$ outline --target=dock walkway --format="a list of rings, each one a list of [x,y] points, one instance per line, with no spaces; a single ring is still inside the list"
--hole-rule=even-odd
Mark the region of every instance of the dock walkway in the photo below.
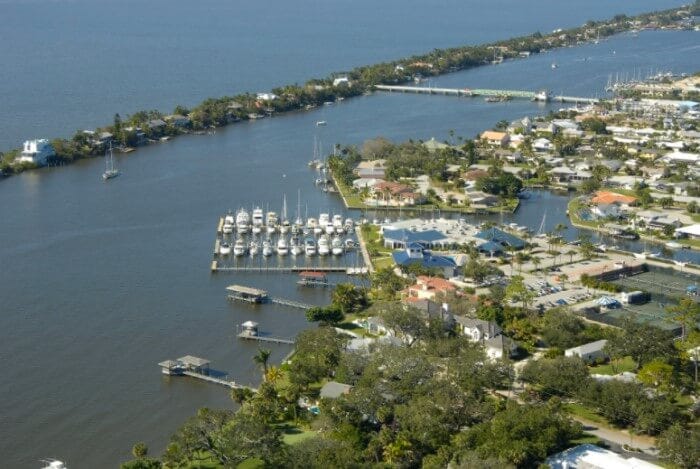
[[[248,386],[239,384],[232,380],[226,379],[227,375],[223,378],[210,375],[209,362],[207,359],[187,355],[176,360],[166,360],[158,364],[161,368],[162,374],[169,376],[186,376],[214,384],[222,385],[232,389],[248,389],[254,392],[258,389]]]
[[[493,97],[503,97],[527,99],[538,101],[544,101],[548,100],[560,102],[590,104],[595,104],[600,101],[595,98],[591,98],[567,96],[543,96],[542,93],[537,93],[532,91],[520,90],[477,89],[463,88],[444,88],[428,87],[406,86],[382,85],[375,85],[375,89],[380,91],[442,95],[450,95],[460,97],[474,97],[478,96]]]
[[[263,342],[266,342],[282,344],[294,344],[294,340],[276,337],[270,336],[251,335],[246,331],[237,334],[237,337],[241,339],[252,340]]]

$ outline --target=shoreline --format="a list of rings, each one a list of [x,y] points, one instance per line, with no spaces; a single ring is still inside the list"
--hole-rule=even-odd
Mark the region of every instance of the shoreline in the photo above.
[[[579,27],[561,30],[543,35],[539,32],[477,45],[468,45],[446,49],[437,49],[428,53],[381,63],[357,67],[346,73],[331,73],[327,78],[310,80],[302,87],[297,85],[273,88],[271,93],[259,93],[255,100],[249,92],[230,97],[210,98],[195,106],[186,117],[190,120],[190,128],[171,123],[156,130],[148,126],[148,121],[134,122],[136,113],[131,116],[131,130],[118,124],[97,127],[95,131],[105,131],[126,141],[125,130],[134,134],[134,128],[144,130],[147,139],[158,140],[163,137],[173,138],[180,135],[197,134],[243,121],[296,112],[311,111],[326,103],[373,93],[375,85],[393,85],[412,82],[417,77],[435,77],[492,64],[491,56],[498,50],[500,54],[499,60],[524,58],[551,50],[580,45],[633,30],[686,29],[679,24],[680,12],[686,12],[685,6],[644,13],[629,17],[622,15],[599,21],[591,21]],[[83,131],[79,129],[72,139],[55,138],[50,141],[61,149],[46,166],[63,166],[78,160],[103,156],[104,142],[90,141],[86,145]],[[0,176],[7,176],[38,168],[34,163],[16,165],[13,160],[19,153],[19,148],[0,153],[5,158],[0,163]],[[671,26],[650,26],[660,17],[669,20]],[[336,84],[337,79],[345,79],[345,84]],[[76,143],[75,138],[83,138],[82,144]],[[122,140],[121,145],[134,146]]]

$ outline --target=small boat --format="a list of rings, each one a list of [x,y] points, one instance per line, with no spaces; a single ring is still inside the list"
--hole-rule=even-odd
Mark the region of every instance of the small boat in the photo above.
[[[280,225],[279,230],[280,228],[280,233],[285,234],[287,234],[290,230],[292,226],[288,220],[284,220]]]
[[[352,231],[354,228],[354,223],[353,219],[349,218],[347,218],[344,223],[345,231],[348,232]]]
[[[42,463],[46,465],[41,469],[68,469],[66,465],[62,461],[54,459],[46,459],[39,461]]]
[[[238,238],[235,243],[233,249],[234,255],[238,257],[243,256],[246,252],[246,245],[243,239],[242,238]]]
[[[633,253],[634,257],[640,259],[645,259],[651,255],[651,253],[647,251],[643,251],[645,252],[637,253]]]
[[[323,235],[319,238],[318,243],[318,252],[320,256],[325,256],[329,254],[330,254],[330,247],[328,237],[325,235]]]
[[[680,266],[680,267],[684,267],[688,264],[687,260],[686,262],[682,261],[674,260],[674,264]]]
[[[290,244],[290,253],[294,256],[301,255],[304,251],[303,247],[301,246],[299,238],[297,236],[293,236],[291,239]]]
[[[273,254],[273,250],[271,244],[269,240],[264,240],[262,244],[262,255],[266,257],[268,257],[272,255]]]
[[[237,212],[236,219],[236,228],[239,233],[247,233],[249,229],[250,221],[250,216],[248,212],[243,207]]]
[[[280,236],[277,243],[277,251],[278,255],[284,256],[288,254],[289,252],[289,246],[285,237],[284,236]]]
[[[231,252],[231,245],[228,243],[224,242],[223,244],[222,242],[219,248],[219,253],[222,255],[229,255]]]
[[[105,157],[105,164],[106,166],[105,171],[102,175],[103,180],[108,180],[116,177],[120,175],[120,173],[114,166],[114,161],[112,147],[111,142],[110,144],[107,153]]]
[[[316,126],[326,126],[327,124],[327,122],[325,120],[321,120],[316,122]]]
[[[551,68],[553,69],[557,69],[558,68],[558,64],[557,66],[556,62],[554,62],[551,64]]]
[[[229,223],[225,222],[223,226],[222,231],[225,234],[230,234],[233,232],[234,226],[232,223]]]
[[[336,236],[332,239],[331,244],[331,250],[333,255],[339,255],[343,254],[344,251],[343,244],[340,238]]]
[[[312,238],[307,238],[304,243],[305,254],[308,256],[312,256],[316,254],[316,243],[314,239]]]
[[[337,214],[333,216],[332,222],[334,230],[337,234],[341,234],[344,233],[344,229],[342,216]]]
[[[683,248],[683,245],[680,243],[674,241],[670,241],[666,243],[665,242],[665,246],[668,248],[673,249],[679,249]]]

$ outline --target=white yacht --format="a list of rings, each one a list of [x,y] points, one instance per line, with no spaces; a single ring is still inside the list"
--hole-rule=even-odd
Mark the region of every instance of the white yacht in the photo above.
[[[238,238],[235,243],[233,249],[233,251],[235,256],[239,257],[244,255],[246,251],[246,245],[243,239],[242,238]]]
[[[332,239],[331,244],[332,255],[339,255],[343,254],[344,249],[343,248],[343,244],[340,238],[341,237],[336,236]]]
[[[330,217],[328,213],[321,213],[319,216],[318,223],[324,230],[326,226],[331,220]]]
[[[257,207],[253,210],[252,221],[252,231],[254,234],[258,234],[262,231],[262,227],[264,222],[263,215],[263,210]]]
[[[308,256],[312,256],[316,254],[316,243],[314,239],[312,238],[307,238],[304,243],[305,253]]]
[[[290,253],[294,256],[301,255],[304,251],[303,247],[300,243],[300,241],[297,236],[293,236],[291,239],[290,246]]]
[[[343,220],[341,215],[337,214],[333,216],[332,222],[334,229],[335,233],[340,234],[344,232]]]
[[[224,234],[231,234],[233,231],[235,220],[234,216],[229,212],[225,217],[224,220],[223,228],[222,229]]]
[[[328,237],[325,235],[323,235],[319,238],[318,243],[318,251],[319,255],[324,256],[329,254],[330,253],[330,249]]]
[[[219,253],[222,255],[229,255],[231,252],[231,246],[229,243],[225,242],[222,242],[219,248]]]
[[[278,222],[278,216],[276,212],[272,211],[271,211],[267,213],[266,218],[266,223],[267,232],[268,234],[272,234],[276,231]]]
[[[666,242],[665,245],[667,248],[674,249],[680,249],[684,246],[682,244],[674,241],[668,241],[670,242]]]
[[[236,227],[239,233],[247,233],[249,228],[250,222],[250,216],[247,210],[242,208],[237,212],[236,219]]]
[[[285,236],[280,236],[277,243],[277,253],[282,256],[288,255],[289,251],[289,246],[288,244]]]
[[[254,240],[250,242],[249,247],[249,253],[251,257],[253,257],[257,255],[260,249],[259,243]]]
[[[286,234],[290,231],[291,227],[291,225],[289,221],[284,219],[280,225],[280,233],[285,234]]]
[[[262,246],[262,255],[266,257],[270,257],[273,253],[273,249],[271,244],[269,240],[268,241],[267,239],[263,241]]]

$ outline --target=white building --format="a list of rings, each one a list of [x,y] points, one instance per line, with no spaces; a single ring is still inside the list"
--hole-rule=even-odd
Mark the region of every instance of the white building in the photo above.
[[[658,469],[662,467],[633,457],[626,458],[612,451],[590,444],[583,444],[554,455],[549,457],[545,462],[551,469],[571,469],[575,468],[598,469]]]
[[[55,155],[55,152],[49,140],[45,139],[38,139],[34,140],[29,140],[24,142],[23,149],[20,156],[15,160],[20,163],[25,162],[34,163],[40,166],[46,164],[48,158]]]
[[[577,356],[588,362],[592,362],[605,357],[608,355],[604,352],[604,348],[607,343],[607,340],[603,339],[565,350],[565,356],[570,357]]]

